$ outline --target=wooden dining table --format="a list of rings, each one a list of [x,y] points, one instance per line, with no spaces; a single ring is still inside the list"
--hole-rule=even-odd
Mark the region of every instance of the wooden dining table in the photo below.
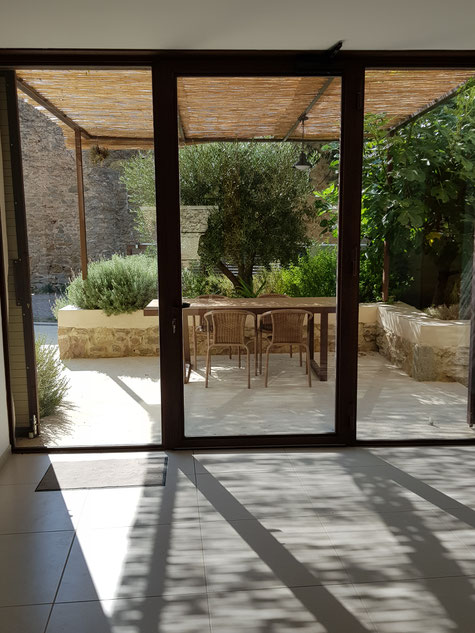
[[[183,327],[183,345],[185,368],[185,382],[189,381],[189,376],[193,367],[191,360],[188,320],[189,315],[202,317],[206,312],[213,310],[245,310],[257,315],[262,314],[270,310],[287,309],[302,309],[320,315],[320,340],[319,363],[314,359],[314,326],[309,330],[310,366],[321,381],[327,381],[328,377],[328,315],[336,312],[336,297],[282,297],[232,298],[223,296],[219,298],[192,298],[183,300],[186,307],[182,307]],[[158,299],[154,299],[143,309],[144,316],[159,316]]]

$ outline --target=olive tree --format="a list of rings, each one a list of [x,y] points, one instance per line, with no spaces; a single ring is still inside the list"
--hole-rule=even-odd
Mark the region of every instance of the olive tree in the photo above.
[[[296,260],[307,245],[306,217],[316,212],[310,197],[312,189],[307,175],[293,168],[300,149],[291,143],[274,143],[230,142],[188,146],[180,149],[180,177],[181,203],[187,205],[210,205],[216,208],[209,216],[208,226],[199,243],[199,255],[204,266],[216,267],[229,278],[237,289],[244,283],[252,287],[252,272],[255,265],[270,266],[274,261],[285,265]],[[144,240],[151,242],[156,230],[153,208],[155,191],[153,152],[139,154],[124,163],[122,179],[127,188],[131,205],[136,214],[136,225]],[[237,275],[231,270],[237,268]]]
[[[203,264],[218,267],[232,282],[237,289],[242,283],[252,288],[252,272],[255,265],[269,267],[271,263],[278,262],[285,265],[295,260],[307,244],[306,218],[315,211],[313,205],[308,202],[311,191],[308,175],[292,168],[298,156],[298,149],[294,144],[272,143],[233,142],[229,143],[214,143],[182,148],[180,152],[180,171],[181,199],[184,204],[205,204],[214,206],[215,210],[210,214],[207,229],[200,239],[199,254]],[[233,273],[229,266],[237,268],[237,274]]]

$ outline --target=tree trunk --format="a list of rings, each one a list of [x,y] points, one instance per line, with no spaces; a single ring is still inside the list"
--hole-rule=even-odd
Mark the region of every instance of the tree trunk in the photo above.
[[[433,299],[433,305],[437,306],[449,303],[449,298],[447,295],[447,289],[450,276],[454,274],[453,271],[446,269],[440,269],[438,272],[436,288],[435,289]]]
[[[253,287],[253,265],[245,264],[247,265],[238,265],[238,276],[251,290]]]
[[[233,284],[236,289],[240,287],[239,279],[235,276],[233,272],[227,268],[227,267],[223,262],[219,261],[217,265],[219,269]]]

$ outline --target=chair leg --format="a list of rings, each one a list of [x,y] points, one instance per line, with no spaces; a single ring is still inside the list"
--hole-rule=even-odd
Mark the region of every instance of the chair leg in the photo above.
[[[271,345],[270,343],[266,351],[266,358],[265,377],[265,386],[267,389],[268,383],[268,377],[269,359],[269,355],[272,343]]]
[[[231,361],[232,357],[232,348],[230,345],[229,350],[229,358]]]
[[[242,348],[238,347],[238,367],[241,368],[241,349]]]
[[[261,330],[258,334],[259,340],[259,372],[261,376],[262,374],[262,361],[263,341],[263,335]]]
[[[208,386],[208,380],[211,369],[211,358],[210,349],[208,348],[207,352],[206,361],[206,365],[205,384],[205,388],[209,387]]]
[[[299,353],[300,367],[302,367],[302,349],[300,345],[299,347]]]
[[[306,350],[306,362],[308,378],[308,387],[311,387],[311,379],[310,360],[310,351],[309,346],[305,346]]]
[[[247,359],[247,373],[248,385],[248,389],[252,388],[251,387],[251,373],[250,371],[251,361],[249,348],[246,345]]]
[[[293,356],[293,348],[291,344],[290,346],[290,358],[294,357]]]
[[[254,357],[255,363],[254,361],[255,368],[254,375],[257,376],[258,354],[258,336],[256,333],[256,336],[254,340],[255,345],[254,346]]]
[[[307,362],[306,361],[306,366],[305,364],[306,370],[306,374],[308,374],[309,370],[309,366]],[[300,352],[301,358],[302,360],[302,347],[300,347]],[[301,361],[300,366],[302,366],[302,362]],[[306,349],[304,345],[303,348],[304,346],[304,350]]]

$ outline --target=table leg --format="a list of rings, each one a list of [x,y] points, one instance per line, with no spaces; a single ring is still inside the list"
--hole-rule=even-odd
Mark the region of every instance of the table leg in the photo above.
[[[314,344],[315,334],[314,330],[315,326],[315,315],[313,314],[311,320],[309,317],[308,326],[308,343],[310,351],[310,361],[314,361]]]
[[[328,312],[322,312],[321,315],[320,342],[320,379],[325,382],[328,378]]]
[[[184,382],[185,384],[189,382],[192,366],[191,360],[190,343],[189,337],[188,314],[184,311],[182,311],[183,337],[183,345],[184,367]]]
[[[321,318],[320,323],[320,365],[313,359],[313,345],[311,349],[311,359],[310,363],[313,370],[317,376],[321,381],[328,381],[328,312],[321,312],[320,315]]]

